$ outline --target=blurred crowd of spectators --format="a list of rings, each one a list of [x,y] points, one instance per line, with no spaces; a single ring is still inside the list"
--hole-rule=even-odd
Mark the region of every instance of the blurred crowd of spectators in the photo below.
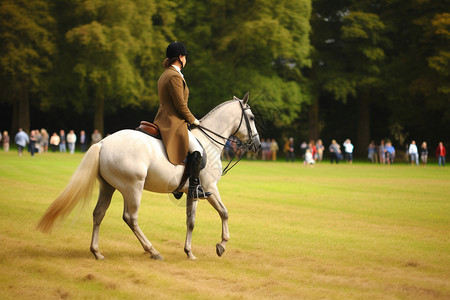
[[[86,152],[89,146],[100,141],[103,137],[96,128],[88,140],[85,130],[81,130],[78,137],[72,129],[66,134],[64,130],[60,130],[59,134],[54,131],[50,137],[46,129],[36,130],[31,130],[29,135],[20,128],[14,138],[14,142],[17,146],[20,157],[24,149],[28,150],[32,156],[36,153],[44,153],[49,151],[56,152],[68,152],[74,154],[77,144],[81,152]],[[267,160],[276,161],[278,153],[282,150],[285,156],[285,160],[294,162],[297,153],[294,144],[294,139],[291,137],[285,141],[283,148],[280,149],[275,139],[261,139],[261,150],[258,157],[263,160]],[[396,156],[396,150],[389,140],[380,140],[379,145],[372,141],[367,148],[367,158],[373,163],[385,164],[389,165],[393,163]],[[323,160],[326,149],[321,139],[315,141],[311,140],[308,144],[305,141],[301,142],[299,152],[304,165],[311,166]],[[330,163],[338,163],[342,161],[351,164],[353,161],[354,146],[350,139],[346,139],[341,146],[334,138],[328,147]],[[419,166],[419,160],[424,167],[427,164],[430,153],[426,141],[422,142],[420,148],[416,145],[416,141],[414,139],[406,145],[403,160]],[[237,145],[241,142],[236,138],[232,136],[226,143],[223,152],[223,159],[230,160],[245,154],[243,149]],[[434,152],[436,156],[439,166],[445,166],[446,150],[443,142],[439,142]],[[4,131],[0,138],[4,151],[8,152],[10,148],[11,140],[7,131]]]
[[[261,150],[257,157],[263,160],[277,160],[277,153],[282,149],[286,161],[294,162],[299,156],[304,165],[311,166],[322,161],[326,152],[331,163],[345,162],[349,164],[353,163],[353,154],[355,148],[350,139],[346,139],[341,146],[334,138],[331,142],[328,147],[325,147],[321,138],[316,141],[311,140],[308,144],[305,140],[300,145],[300,149],[295,149],[294,138],[291,137],[285,141],[283,148],[279,149],[277,142],[273,139],[261,139]],[[390,140],[380,140],[378,145],[373,140],[367,148],[367,158],[373,163],[385,164],[388,165],[393,164],[396,157],[396,150]],[[405,151],[401,151],[402,155],[401,160],[412,164],[419,165],[419,160],[424,167],[427,164],[429,156],[434,154],[428,148],[427,143],[423,141],[420,147],[416,146],[416,141],[413,140],[405,146]],[[434,150],[439,166],[445,166],[446,150],[442,141],[438,145]],[[233,156],[236,143],[232,141],[231,146],[225,148],[224,152],[226,160]]]
[[[78,144],[80,152],[86,152],[90,145],[99,142],[102,138],[102,136],[97,129],[91,134],[90,139],[87,136],[84,130],[81,130],[78,136],[72,129],[66,134],[65,130],[60,130],[59,133],[55,132],[50,136],[46,129],[37,130],[39,129],[31,130],[29,134],[24,131],[21,127],[12,142],[7,131],[4,131],[0,138],[4,151],[7,152],[10,150],[10,144],[13,142],[17,147],[19,156],[22,156],[24,148],[28,150],[33,157],[35,153],[44,153],[49,151],[54,152],[68,152],[72,154],[74,153]]]

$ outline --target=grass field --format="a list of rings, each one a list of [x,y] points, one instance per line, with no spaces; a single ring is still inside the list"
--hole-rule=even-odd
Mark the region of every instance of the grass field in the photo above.
[[[0,299],[212,299],[382,299],[450,299],[450,168],[433,166],[421,167],[402,165],[385,166],[365,164],[331,165],[327,162],[308,169],[299,163],[243,161],[221,180],[219,187],[230,216],[229,222],[231,239],[223,256],[219,258],[215,253],[215,244],[220,241],[221,221],[214,209],[205,201],[199,202],[193,240],[193,251],[199,260],[189,261],[183,251],[185,232],[185,208],[174,204],[168,196],[144,192],[139,213],[140,227],[164,258],[163,262],[151,260],[122,219],[123,202],[120,194],[116,193],[100,230],[100,249],[107,259],[97,262],[89,250],[92,226],[91,213],[96,201],[94,195],[89,210],[74,212],[51,236],[34,231],[33,227],[53,199],[62,191],[81,159],[81,154],[74,155],[54,153],[18,157],[16,152],[0,154]]]

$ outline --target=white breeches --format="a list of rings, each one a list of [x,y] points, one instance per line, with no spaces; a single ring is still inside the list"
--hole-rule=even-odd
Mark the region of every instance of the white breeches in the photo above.
[[[188,149],[189,153],[194,153],[192,152],[198,151],[203,157],[203,149],[202,147],[194,135],[188,129],[189,141],[189,147]]]

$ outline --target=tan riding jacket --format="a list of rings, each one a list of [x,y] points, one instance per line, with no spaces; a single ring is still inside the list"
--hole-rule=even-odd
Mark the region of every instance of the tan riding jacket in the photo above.
[[[196,119],[190,111],[187,105],[189,94],[189,90],[185,81],[175,68],[171,67],[164,71],[158,81],[158,90],[160,106],[155,118],[154,122],[159,128],[166,150],[169,160],[173,164],[180,164],[185,158],[188,152],[189,143],[188,130],[188,124],[192,124]]]

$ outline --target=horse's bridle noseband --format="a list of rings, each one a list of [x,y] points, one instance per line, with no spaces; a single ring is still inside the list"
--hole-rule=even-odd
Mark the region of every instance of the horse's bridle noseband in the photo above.
[[[239,125],[236,130],[232,135],[233,136],[239,131],[244,119],[247,128],[248,136],[249,137],[247,141],[239,146],[237,152],[243,149],[244,151],[241,157],[239,157],[237,161],[230,167],[231,162],[233,161],[234,157],[232,158],[222,172],[222,176],[224,175],[240,161],[254,144],[254,138],[259,134],[253,134],[248,117],[245,113],[245,109],[246,110],[250,109],[250,106],[246,105],[245,107],[241,100],[237,100],[240,104],[242,112],[240,121]],[[197,128],[210,139],[216,143],[225,147],[226,147],[226,142],[230,140],[229,138],[220,135],[201,125],[198,125]],[[207,131],[222,139],[226,141],[225,143],[218,141],[206,132]]]

